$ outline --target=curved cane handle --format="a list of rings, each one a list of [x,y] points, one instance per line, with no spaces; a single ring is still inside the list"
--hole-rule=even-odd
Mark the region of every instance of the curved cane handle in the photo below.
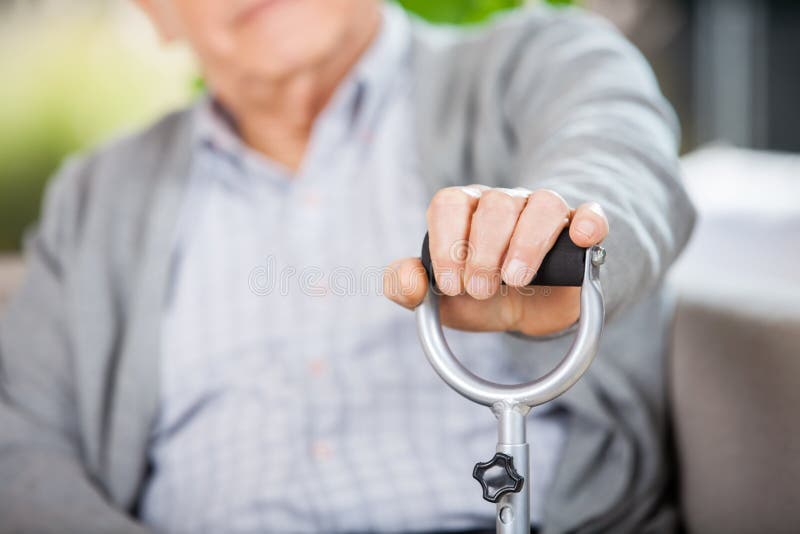
[[[470,400],[490,407],[501,401],[533,407],[547,402],[561,395],[576,383],[589,367],[598,349],[604,320],[604,302],[599,277],[599,268],[605,257],[604,250],[598,246],[586,250],[585,266],[581,292],[581,312],[576,336],[569,351],[556,368],[537,380],[518,385],[504,385],[491,382],[477,376],[464,367],[454,355],[446,342],[439,317],[439,298],[431,285],[421,305],[416,310],[416,320],[419,337],[428,360],[439,376],[453,389]]]

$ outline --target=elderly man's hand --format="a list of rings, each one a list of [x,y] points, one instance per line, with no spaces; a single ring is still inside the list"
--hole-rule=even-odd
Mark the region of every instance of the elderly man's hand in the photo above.
[[[476,331],[517,331],[530,335],[546,335],[567,328],[578,319],[580,311],[580,288],[564,287],[542,288],[524,288],[531,282],[543,259],[565,227],[570,225],[570,237],[577,246],[589,247],[600,243],[608,234],[608,221],[601,207],[595,203],[586,203],[573,211],[561,196],[551,190],[497,189],[475,185],[442,189],[433,197],[427,212],[431,257],[438,289],[445,295],[441,304],[442,324],[458,329]],[[384,279],[384,295],[406,308],[416,308],[427,292],[427,278],[419,258],[410,258],[393,263]],[[510,287],[501,287],[501,279]]]

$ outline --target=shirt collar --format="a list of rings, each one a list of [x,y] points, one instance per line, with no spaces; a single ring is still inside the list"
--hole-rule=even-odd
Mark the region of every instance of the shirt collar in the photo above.
[[[401,73],[411,47],[411,36],[410,21],[401,7],[386,3],[382,9],[382,26],[372,43],[337,89],[329,104],[317,119],[314,129],[325,126],[324,122],[338,121],[346,125],[351,132],[370,118],[388,92],[391,85]],[[196,105],[193,133],[195,147],[201,150],[209,150],[239,165],[252,152],[237,135],[235,121],[212,95],[204,95]],[[255,157],[263,159],[259,154]]]

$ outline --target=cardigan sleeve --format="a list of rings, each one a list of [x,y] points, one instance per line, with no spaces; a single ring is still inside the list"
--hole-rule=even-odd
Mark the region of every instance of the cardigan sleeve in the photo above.
[[[683,187],[678,156],[679,127],[673,111],[661,93],[649,65],[633,45],[601,18],[571,10],[534,23],[527,31],[520,31],[499,71],[496,109],[502,110],[505,131],[515,154],[513,168],[506,185],[553,189],[575,207],[586,201],[597,201],[604,209],[610,222],[610,233],[604,244],[609,256],[601,274],[606,298],[607,315],[612,318],[655,288],[686,244],[695,222],[695,211]]]
[[[74,202],[69,200],[76,191],[83,165],[74,161],[57,175],[48,190],[40,224],[26,241],[27,277],[0,323],[0,481],[0,532],[66,532],[144,534],[146,530],[111,505],[82,462],[78,409],[75,392],[73,350],[64,293],[65,259],[70,253],[71,235],[75,229]]]

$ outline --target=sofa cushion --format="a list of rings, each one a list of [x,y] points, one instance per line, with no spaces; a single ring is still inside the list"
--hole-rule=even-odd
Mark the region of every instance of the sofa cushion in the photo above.
[[[795,533],[800,531],[800,399],[800,313],[782,317],[732,306],[715,305],[704,302],[683,301],[680,306],[676,324],[675,353],[672,363],[673,416],[681,468],[681,496],[684,516],[690,532],[763,533]]]
[[[684,518],[689,532],[764,533],[800,533],[800,305],[800,157],[717,148],[699,152],[685,160],[688,187],[701,215],[692,241],[670,278],[679,295],[671,370],[672,409],[680,468],[680,492]]]

